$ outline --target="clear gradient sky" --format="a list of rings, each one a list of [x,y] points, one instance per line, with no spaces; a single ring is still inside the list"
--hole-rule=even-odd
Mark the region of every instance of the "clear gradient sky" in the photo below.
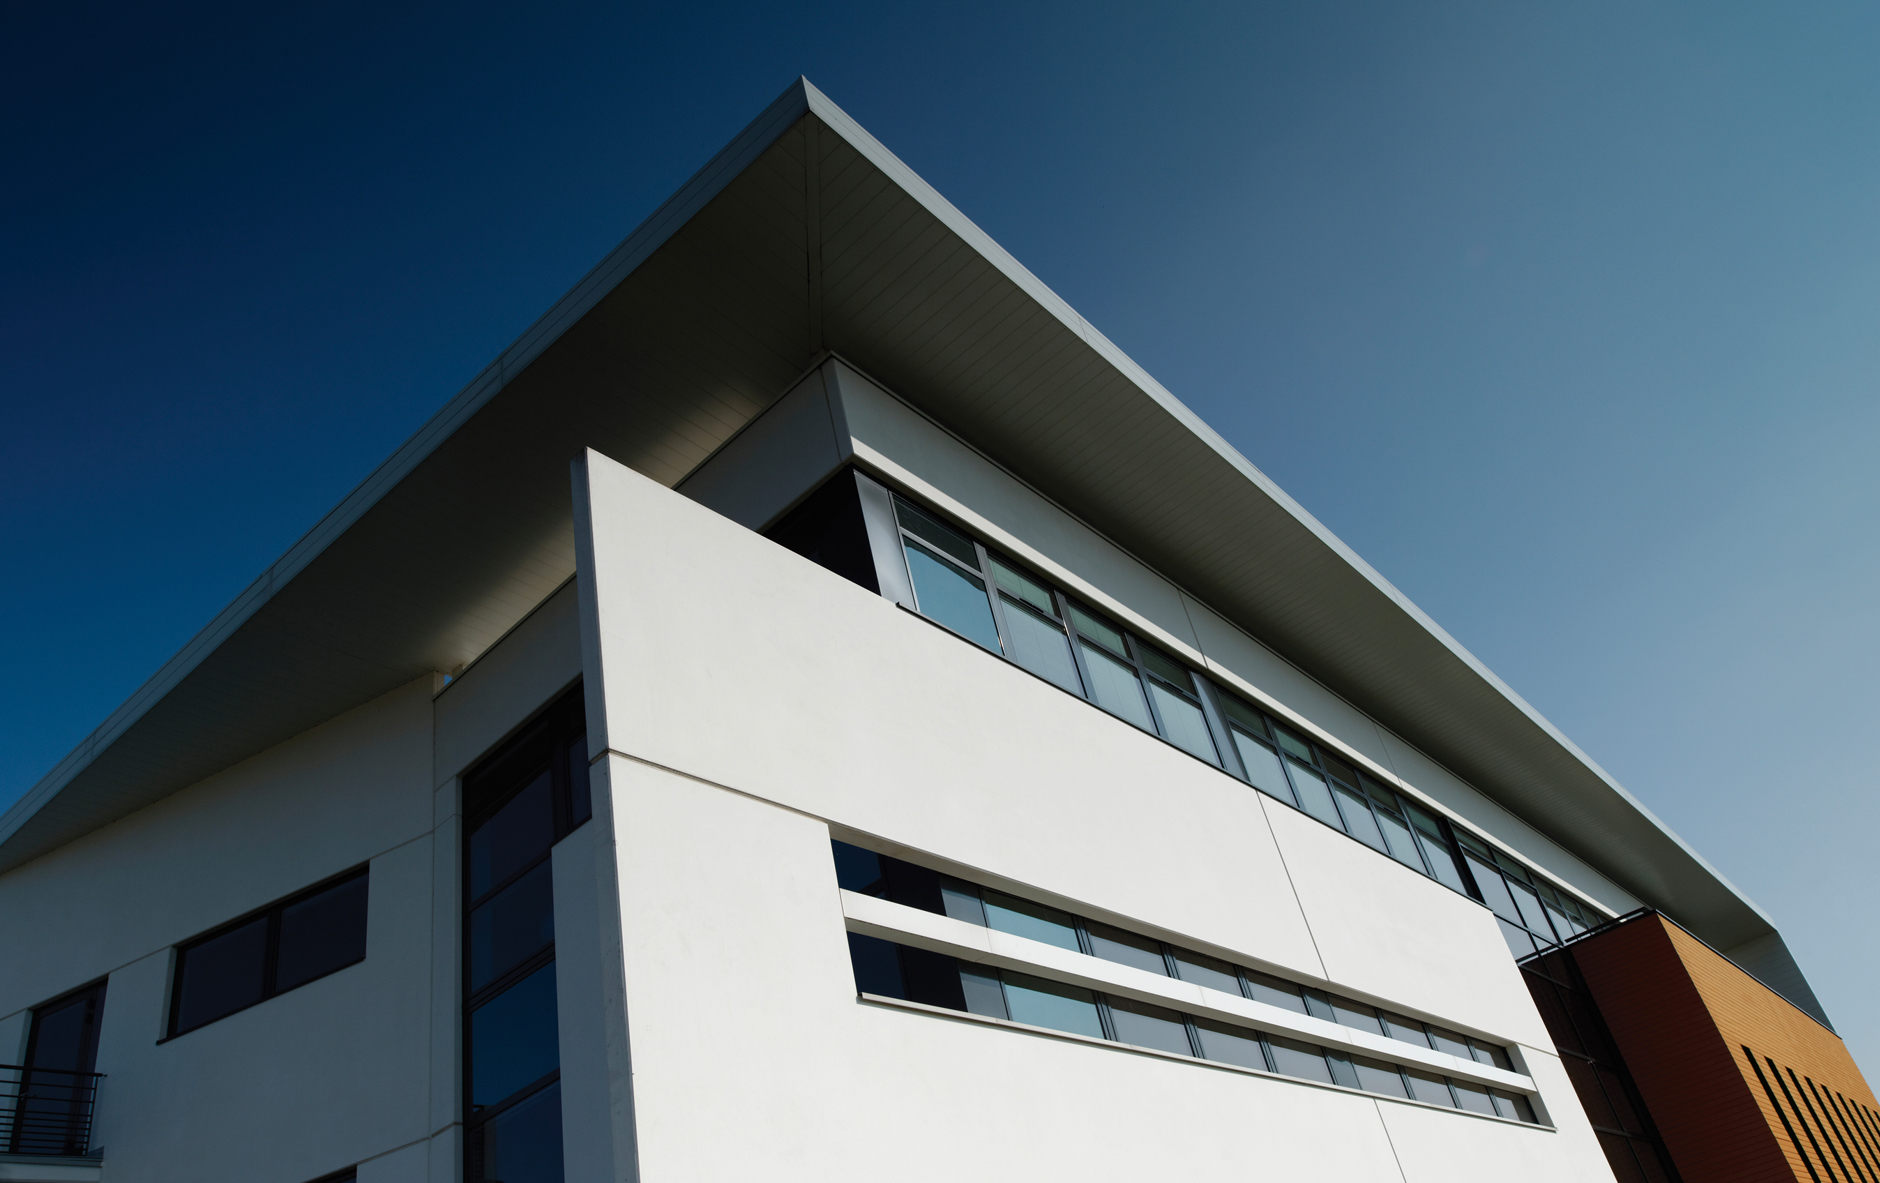
[[[0,25],[0,557],[0,809],[12,802],[798,74],[807,75],[1456,636],[1774,917],[1859,1061],[1880,1075],[1880,1016],[1875,1016],[1880,618],[1880,7],[1848,4],[1332,3],[1287,5],[600,6],[531,11],[474,6],[14,6]]]

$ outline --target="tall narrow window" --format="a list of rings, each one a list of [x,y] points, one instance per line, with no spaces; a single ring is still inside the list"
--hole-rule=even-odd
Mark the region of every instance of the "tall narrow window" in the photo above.
[[[33,1010],[25,1062],[11,1123],[11,1137],[0,1144],[0,1149],[15,1154],[82,1155],[89,1149],[90,1121],[96,1084],[94,1072],[106,984],[100,981]]]
[[[466,1166],[469,1183],[558,1183],[563,1178],[551,848],[591,815],[583,701],[578,689],[552,706],[534,724],[464,778],[464,1031]]]

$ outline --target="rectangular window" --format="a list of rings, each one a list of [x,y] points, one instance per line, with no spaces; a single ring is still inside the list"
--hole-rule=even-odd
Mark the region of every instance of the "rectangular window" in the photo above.
[[[169,1036],[179,1035],[365,960],[369,869],[362,867],[179,946],[173,986]]]
[[[65,1156],[86,1154],[91,1148],[91,1125],[98,1080],[94,1070],[107,983],[99,981],[37,1007],[31,1013],[23,1071],[8,1080],[11,1106],[0,1110],[0,1153]]]
[[[899,999],[1147,1048],[1398,1097],[1411,1097],[1410,1086],[1397,1065],[1182,1013],[1170,1007],[1117,997],[1013,970],[1002,970],[854,933],[847,936],[857,994]],[[839,886],[1162,976],[1168,976],[1305,1015],[1513,1070],[1506,1049],[1313,988],[1003,892],[966,882],[833,839],[832,853]],[[1484,1089],[1469,1102],[1514,1111],[1513,1101],[1493,1101]],[[1424,1073],[1445,1090],[1444,1077]],[[1436,1096],[1426,1079],[1423,1093]]]
[[[550,706],[517,736],[463,777],[463,991],[466,1178],[472,1183],[560,1183],[561,1137],[552,848],[592,815],[583,695],[578,688]],[[863,959],[856,958],[859,982]]]

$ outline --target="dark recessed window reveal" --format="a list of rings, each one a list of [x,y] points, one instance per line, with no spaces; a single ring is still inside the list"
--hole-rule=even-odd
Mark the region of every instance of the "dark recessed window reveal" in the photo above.
[[[172,995],[169,1035],[179,1035],[363,961],[366,955],[369,867],[360,867],[179,946]]]
[[[548,708],[513,739],[464,777],[464,1083],[466,1126],[466,1177],[473,1183],[558,1183],[563,1178],[551,847],[591,817],[584,704],[578,688]]]
[[[1303,735],[1182,664],[1172,656],[978,541],[926,508],[897,493],[892,495],[894,521],[880,527],[897,538],[918,611],[960,636],[1152,734],[1417,871],[1492,908],[1517,959],[1557,945],[1601,922],[1597,910],[1358,769],[1358,762]],[[855,480],[845,473],[805,502],[805,511],[823,498],[849,506]],[[867,537],[858,525],[842,533],[849,549]],[[876,581],[849,576],[869,587]]]
[[[904,1000],[1365,1091],[1532,1123],[1538,1120],[1528,1097],[1406,1065],[1379,1060],[1012,971],[961,961],[953,957],[852,933],[848,937],[857,992]],[[835,840],[832,845],[840,887],[1239,996],[1512,1072],[1514,1063],[1505,1047],[1281,978],[935,872]]]

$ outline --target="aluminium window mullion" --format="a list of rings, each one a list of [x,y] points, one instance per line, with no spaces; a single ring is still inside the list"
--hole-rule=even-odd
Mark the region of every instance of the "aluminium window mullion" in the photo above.
[[[977,541],[972,542],[980,567],[981,579],[990,602],[995,628],[999,638],[1002,654],[1012,660],[1015,648],[1001,595],[992,571],[990,557],[985,547]]]
[[[1095,703],[1094,684],[1084,655],[1081,635],[1072,620],[1068,595],[1054,586],[1051,590],[1058,612],[1060,625],[1065,629],[1073,660],[1087,701]]]
[[[1151,676],[1141,659],[1140,644],[1134,636],[1125,630],[1118,630],[1123,632],[1127,652],[1125,656],[1135,670],[1143,699],[1148,710],[1156,735],[1166,741],[1169,737],[1169,731],[1162,718],[1150,680]]]
[[[1205,722],[1211,737],[1221,755],[1222,768],[1245,782],[1251,782],[1233,738],[1232,730],[1220,708],[1212,680],[1197,675],[1196,683]]]

